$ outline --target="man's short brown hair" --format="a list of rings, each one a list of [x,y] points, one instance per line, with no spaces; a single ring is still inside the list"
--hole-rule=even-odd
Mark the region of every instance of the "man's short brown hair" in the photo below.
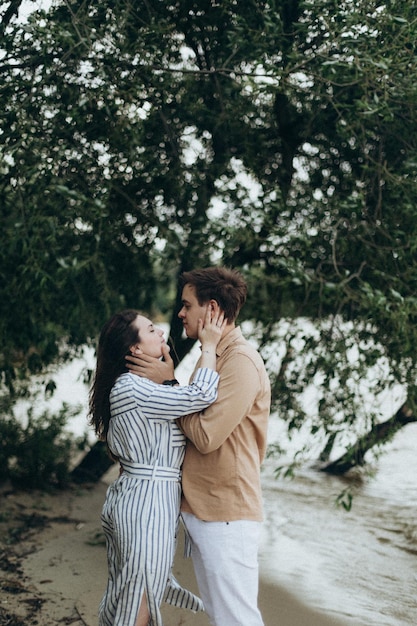
[[[217,302],[224,314],[225,318],[228,322],[234,322],[246,300],[247,294],[247,285],[242,275],[236,270],[223,267],[208,267],[184,272],[181,276],[181,284],[183,288],[187,284],[194,286],[197,299],[201,307],[212,299]]]

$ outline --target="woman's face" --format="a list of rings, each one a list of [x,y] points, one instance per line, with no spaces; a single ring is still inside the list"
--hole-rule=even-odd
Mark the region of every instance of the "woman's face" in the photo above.
[[[162,355],[162,345],[166,343],[164,337],[164,332],[162,329],[155,327],[149,319],[139,314],[133,324],[138,330],[140,341],[132,347],[132,352],[142,353],[153,357],[160,358]]]

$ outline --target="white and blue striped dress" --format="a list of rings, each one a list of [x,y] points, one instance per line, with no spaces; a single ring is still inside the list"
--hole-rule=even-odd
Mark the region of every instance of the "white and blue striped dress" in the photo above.
[[[196,611],[203,609],[201,600],[178,584],[171,572],[174,557],[181,493],[181,467],[185,452],[185,438],[174,420],[180,416],[203,410],[217,398],[218,374],[211,369],[198,369],[191,385],[174,387],[160,385],[126,372],[118,378],[110,394],[111,417],[107,439],[110,450],[119,460],[125,471],[108,489],[102,512],[102,522],[107,544],[108,574],[107,587],[99,609],[99,626],[134,626],[142,597],[145,592],[148,602],[151,626],[163,626],[160,608],[163,600],[175,605]]]

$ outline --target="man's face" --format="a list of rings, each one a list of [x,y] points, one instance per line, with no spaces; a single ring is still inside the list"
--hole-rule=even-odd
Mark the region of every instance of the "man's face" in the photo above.
[[[182,321],[187,337],[194,339],[198,338],[198,319],[200,318],[204,321],[207,307],[207,304],[201,305],[198,302],[196,295],[194,286],[187,284],[183,287],[182,295],[182,307],[177,315]]]

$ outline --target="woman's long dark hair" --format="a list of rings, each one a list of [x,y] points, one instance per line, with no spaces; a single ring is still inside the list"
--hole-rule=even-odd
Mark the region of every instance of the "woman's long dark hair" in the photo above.
[[[126,367],[125,356],[129,353],[131,346],[140,341],[138,330],[133,324],[140,312],[133,309],[128,309],[115,314],[103,327],[100,334],[97,352],[97,364],[93,384],[90,391],[89,404],[89,422],[93,427],[100,439],[105,440],[107,435],[110,419],[110,404],[109,400],[110,392],[117,378],[123,373],[128,371]]]

